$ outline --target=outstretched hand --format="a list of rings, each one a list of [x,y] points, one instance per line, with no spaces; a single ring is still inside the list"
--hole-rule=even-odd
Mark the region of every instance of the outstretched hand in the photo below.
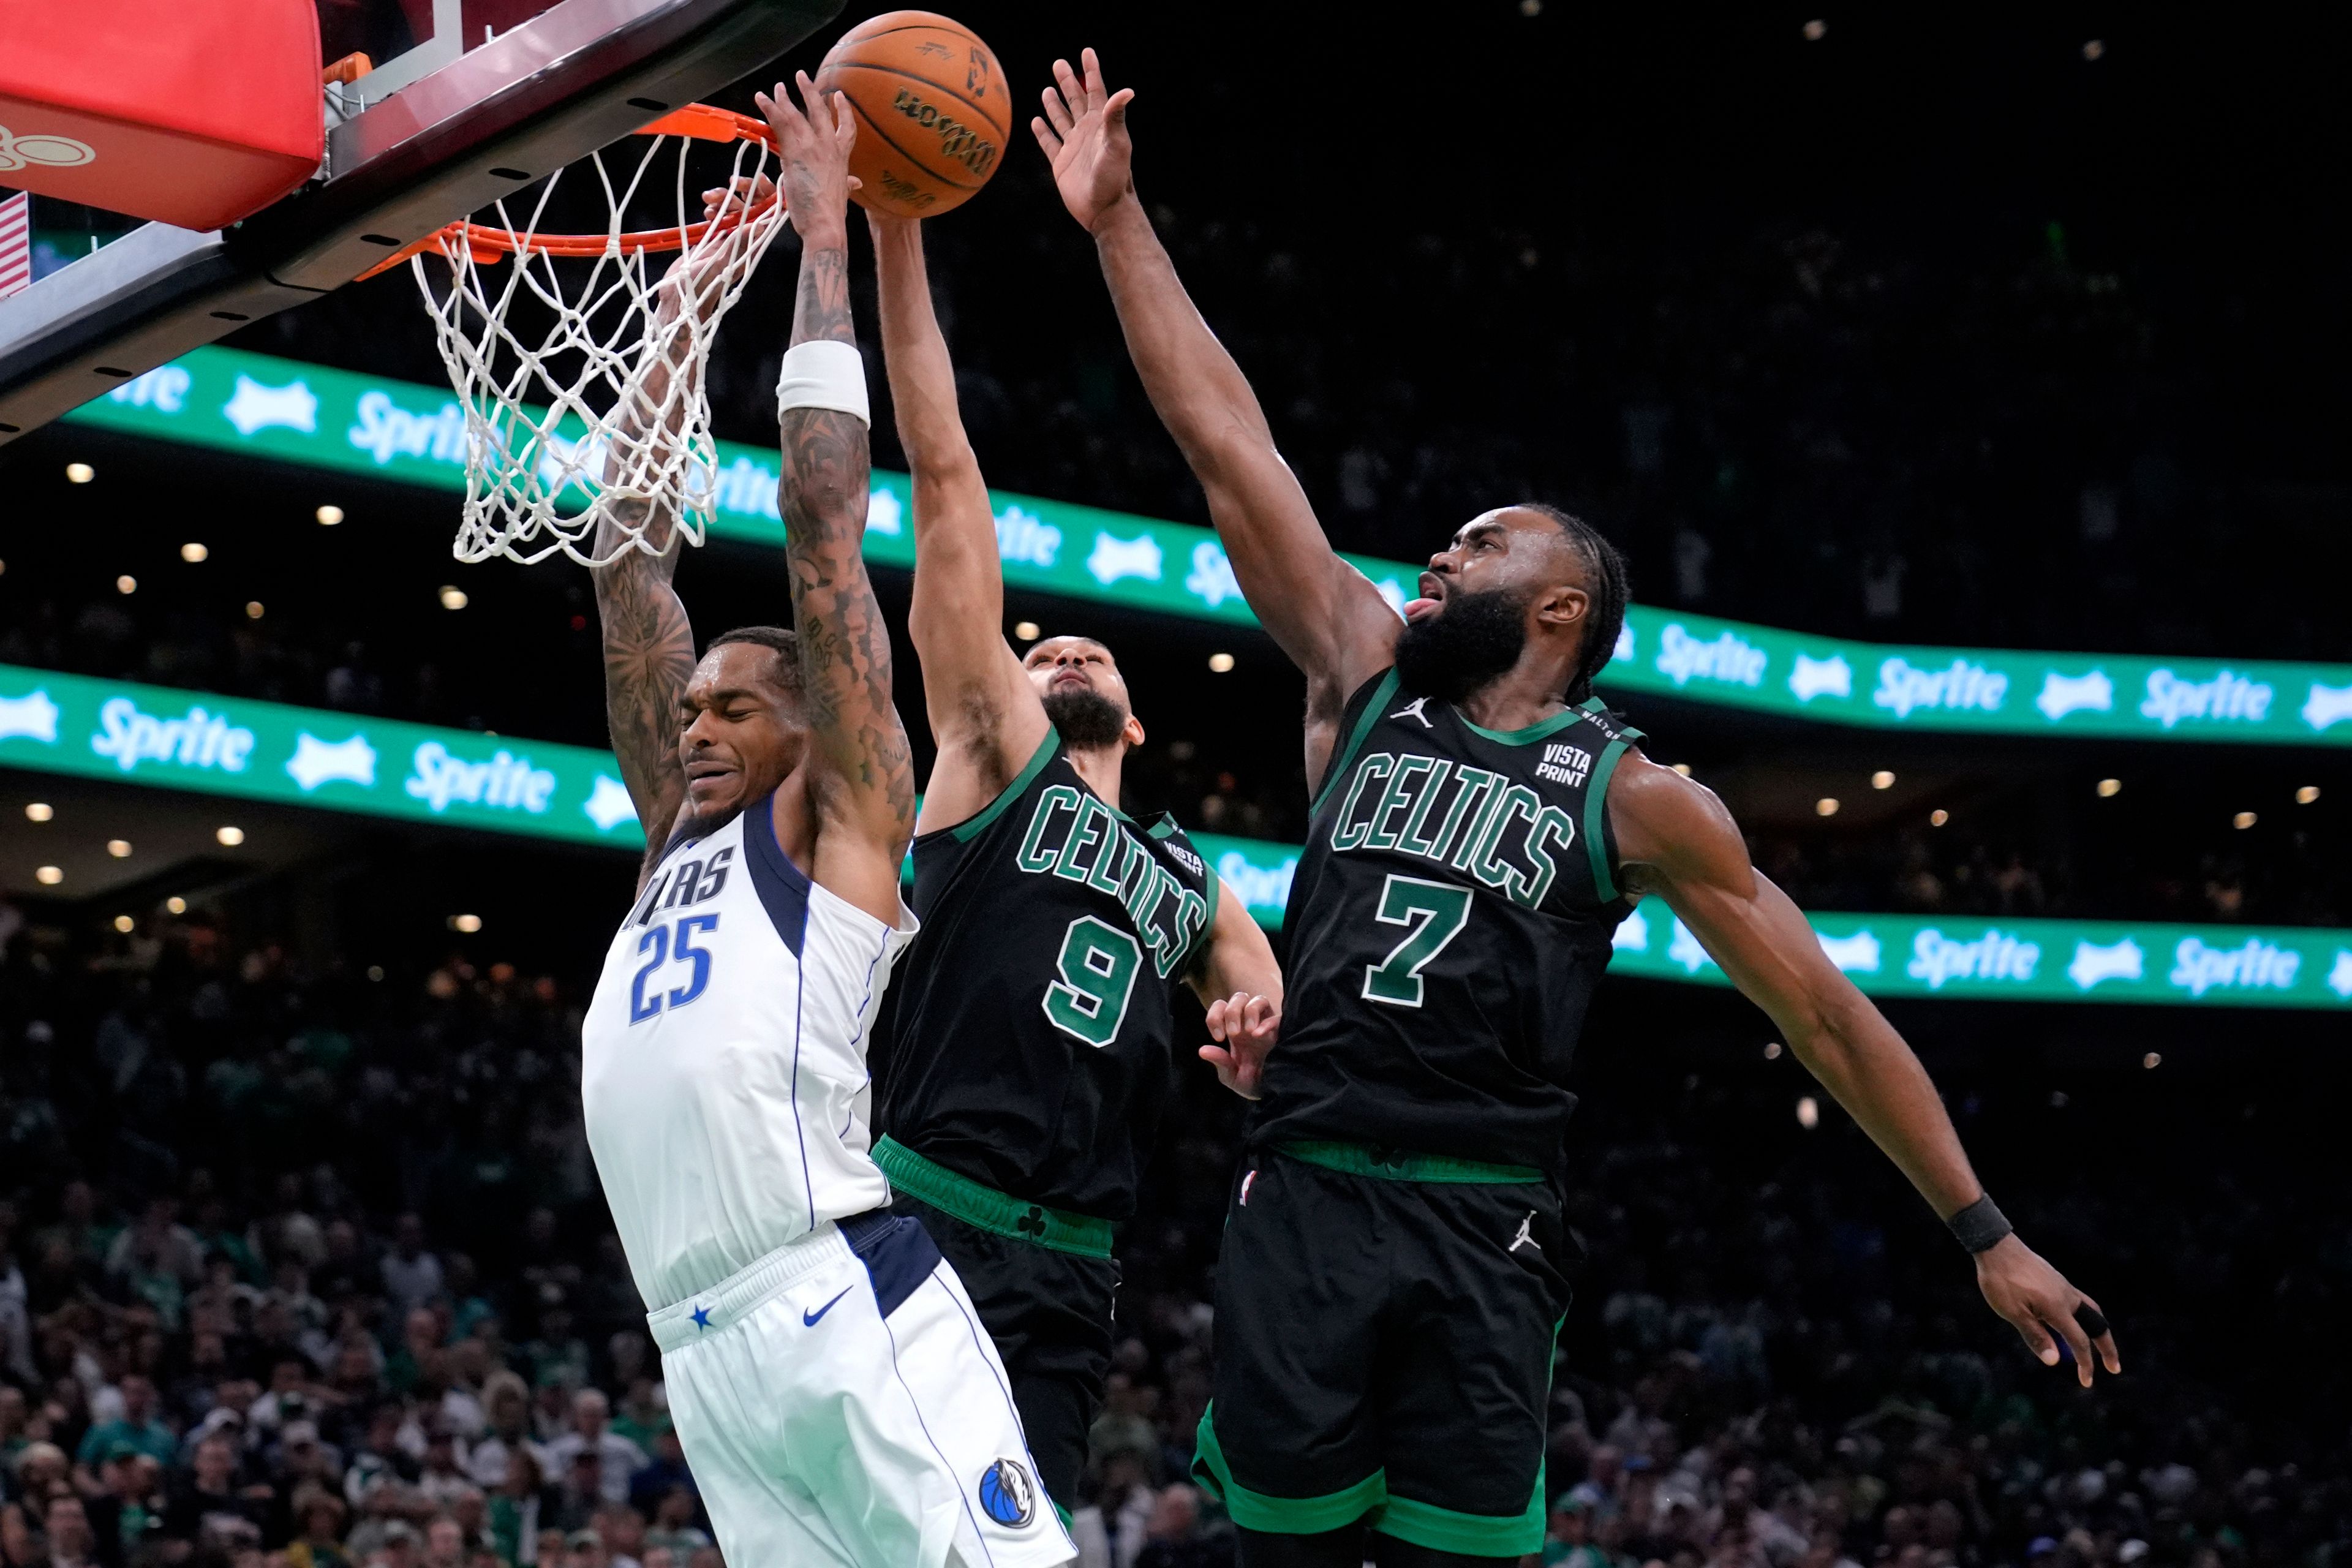
[[[1231,997],[1212,1002],[1207,1010],[1207,1025],[1214,1044],[1200,1047],[1199,1057],[1213,1066],[1223,1085],[1244,1099],[1256,1100],[1265,1061],[1278,1035],[1281,1012],[1278,1001],[1238,991]]]
[[[2072,1352],[2080,1384],[2087,1388],[2094,1383],[2093,1349],[2110,1375],[2121,1373],[2119,1355],[2111,1331],[2093,1338],[2077,1320],[2076,1310],[2084,1305],[2104,1317],[2096,1303],[2011,1233],[1976,1257],[1978,1281],[1984,1297],[1995,1311],[2015,1328],[2028,1346],[2045,1365],[2056,1366],[2062,1358],[2052,1331],[2064,1338]]]
[[[1053,63],[1056,86],[1043,89],[1044,116],[1033,118],[1032,130],[1051,163],[1057,189],[1072,216],[1091,233],[1104,215],[1132,193],[1131,142],[1126,122],[1127,108],[1135,96],[1131,88],[1107,94],[1097,54],[1090,47],[1081,52],[1083,77],[1061,58]]]
[[[790,220],[803,240],[845,241],[845,212],[849,193],[858,184],[847,174],[848,156],[856,136],[855,121],[844,93],[820,94],[805,71],[795,74],[801,106],[795,107],[783,83],[777,83],[772,93],[755,94],[755,104],[776,135],[780,181]]]
[[[656,287],[657,321],[665,325],[680,318],[689,299],[698,316],[707,323],[717,311],[725,295],[730,274],[750,242],[750,227],[739,221],[715,236],[707,233],[700,244],[681,251]],[[728,215],[740,219],[768,203],[775,195],[773,181],[763,175],[732,178],[726,186],[709,188],[703,194],[703,219],[707,224]]]

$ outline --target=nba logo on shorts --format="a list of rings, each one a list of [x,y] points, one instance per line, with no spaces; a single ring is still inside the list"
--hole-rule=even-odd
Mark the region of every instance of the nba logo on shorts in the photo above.
[[[982,1475],[976,1493],[982,1509],[993,1521],[1013,1529],[1029,1525],[1035,1513],[1035,1486],[1025,1468],[1017,1460],[1002,1457]]]

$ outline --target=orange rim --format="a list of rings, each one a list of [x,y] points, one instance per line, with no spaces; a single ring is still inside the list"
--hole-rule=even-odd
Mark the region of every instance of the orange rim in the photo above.
[[[622,254],[677,250],[698,244],[710,231],[739,227],[772,209],[782,198],[773,193],[758,204],[688,226],[607,235],[521,235],[502,227],[465,221],[450,224],[404,247],[359,275],[353,281],[366,280],[416,256],[447,248],[461,240],[475,262],[485,265],[519,251],[560,257],[595,258],[615,248]],[[754,141],[773,151],[776,144],[772,129],[760,118],[708,105],[692,104],[673,111],[640,129],[635,135],[671,136],[719,142]]]

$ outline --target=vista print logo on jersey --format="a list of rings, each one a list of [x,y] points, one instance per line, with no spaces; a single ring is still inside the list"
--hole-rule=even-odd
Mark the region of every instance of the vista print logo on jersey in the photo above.
[[[413,772],[403,786],[410,796],[424,801],[436,816],[457,803],[538,815],[546,814],[557,781],[553,773],[533,766],[527,757],[518,758],[502,747],[488,761],[471,762],[452,753],[436,740],[419,744],[413,755]]]
[[[163,720],[142,711],[130,697],[116,697],[104,703],[100,711],[100,731],[90,738],[91,752],[112,760],[124,773],[132,773],[144,763],[156,762],[184,767],[243,773],[255,744],[255,733],[199,705],[192,705],[184,716]]]

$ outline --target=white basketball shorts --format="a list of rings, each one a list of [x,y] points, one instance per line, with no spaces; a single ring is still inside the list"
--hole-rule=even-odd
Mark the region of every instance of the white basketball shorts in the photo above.
[[[1002,1364],[961,1283],[918,1221],[877,1212],[823,1225],[713,1289],[650,1314],[676,1426],[730,1568],[1046,1568],[1071,1561],[1076,1550],[1037,1481]]]

